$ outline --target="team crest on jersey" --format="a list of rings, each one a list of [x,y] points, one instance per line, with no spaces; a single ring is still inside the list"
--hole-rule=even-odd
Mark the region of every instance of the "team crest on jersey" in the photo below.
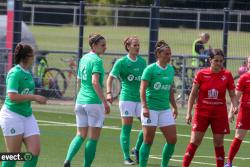
[[[227,79],[227,77],[223,75],[221,78],[223,81]]]
[[[217,99],[218,97],[218,90],[214,89],[210,89],[209,91],[208,89],[208,98],[213,99]]]

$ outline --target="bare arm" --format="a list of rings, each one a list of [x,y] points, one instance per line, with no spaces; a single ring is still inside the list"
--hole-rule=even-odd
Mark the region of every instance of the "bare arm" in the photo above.
[[[11,101],[13,101],[19,103],[29,101],[35,101],[41,104],[45,104],[47,100],[45,97],[39,95],[27,94],[20,94],[12,92],[9,92],[8,95]]]
[[[114,93],[110,90],[112,90],[112,84],[114,77],[110,75],[109,74],[106,85],[107,89],[107,93],[106,91],[107,95],[106,94],[107,98],[106,96],[107,100],[108,101],[111,103],[113,102],[113,98],[112,93]]]
[[[189,124],[191,124],[192,118],[192,111],[194,103],[198,95],[199,88],[199,84],[197,84],[193,83],[192,89],[188,100],[188,107],[186,115],[186,122]]]
[[[231,99],[231,103],[230,110],[228,114],[228,116],[229,122],[233,122],[234,120],[234,115],[238,113],[238,111],[239,101],[242,95],[242,92],[240,91],[236,91],[236,94],[235,91],[231,92],[232,91],[229,91],[229,95]]]
[[[178,115],[178,111],[175,99],[173,86],[171,86],[170,93],[170,102],[173,108],[173,115],[175,119],[176,119]]]
[[[99,83],[99,79],[100,75],[98,73],[94,73],[92,76],[92,84],[94,89],[96,93],[103,103],[105,108],[106,113],[109,113],[110,112],[110,108],[108,104],[107,103],[107,102],[103,94],[101,87]]]
[[[149,112],[146,100],[146,90],[148,85],[148,81],[144,80],[141,81],[140,90],[140,94],[141,102],[143,110],[143,113],[144,117],[150,118],[149,117]]]
[[[77,92],[79,92],[81,85],[81,79],[77,78]]]

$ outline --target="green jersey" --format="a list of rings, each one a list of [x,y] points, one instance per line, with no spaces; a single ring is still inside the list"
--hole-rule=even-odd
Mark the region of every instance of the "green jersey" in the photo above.
[[[154,62],[153,64],[149,65],[144,71],[142,76],[142,80],[144,80],[148,81],[148,86],[146,90],[146,99],[147,105],[150,110],[165,110],[170,108],[170,99],[169,101],[170,95],[170,89],[173,83],[174,79],[174,70],[172,66],[168,64],[165,69],[164,69]]]
[[[99,83],[102,88],[103,88],[104,72],[103,61],[98,55],[93,52],[89,52],[82,57],[79,63],[78,74],[77,73],[78,79],[82,80],[81,81],[81,86],[79,92],[77,96],[76,103],[79,104],[100,104],[102,103],[100,98],[98,96],[93,87],[92,82],[92,76],[94,73],[98,73],[100,75],[99,78]]]
[[[140,93],[139,95],[140,84],[141,78],[143,71],[146,67],[146,62],[142,57],[138,56],[137,55],[137,59],[134,61],[127,55],[117,61],[114,66],[110,74],[111,76],[118,77],[121,79],[122,87],[120,98],[121,101],[129,101],[140,102]]]
[[[8,72],[6,80],[6,86],[7,84],[6,93],[6,98],[4,104],[9,110],[16,113],[26,117],[32,115],[31,101],[15,102],[10,99],[8,95],[8,93],[12,92],[20,94],[34,94],[34,90],[35,86],[33,78],[31,73],[28,71],[24,69],[19,65],[17,65],[14,67]]]

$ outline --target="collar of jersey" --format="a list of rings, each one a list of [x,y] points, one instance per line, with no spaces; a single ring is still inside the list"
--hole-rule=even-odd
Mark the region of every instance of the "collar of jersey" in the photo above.
[[[17,66],[20,67],[21,70],[26,73],[30,74],[30,72],[29,71],[24,69],[25,68],[21,68],[23,67],[18,64]]]
[[[129,56],[129,54],[127,54],[127,57],[130,61],[135,62],[139,59],[137,57],[136,55],[136,60],[131,59]]]
[[[167,64],[165,68],[161,67],[157,62],[155,63],[157,67],[158,66],[161,70],[167,70],[169,64]]]

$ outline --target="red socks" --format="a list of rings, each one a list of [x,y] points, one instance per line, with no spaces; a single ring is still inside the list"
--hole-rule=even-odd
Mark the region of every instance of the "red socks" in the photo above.
[[[220,146],[222,147],[215,147],[216,162],[216,167],[224,167],[224,156],[225,158],[224,146]]]
[[[186,150],[185,154],[183,158],[183,162],[182,167],[189,167],[190,164],[196,151],[198,146],[192,143],[189,143],[189,144]]]
[[[237,138],[234,138],[233,142],[231,144],[228,155],[228,162],[231,163],[232,163],[233,160],[239,149],[242,142],[243,141]]]

